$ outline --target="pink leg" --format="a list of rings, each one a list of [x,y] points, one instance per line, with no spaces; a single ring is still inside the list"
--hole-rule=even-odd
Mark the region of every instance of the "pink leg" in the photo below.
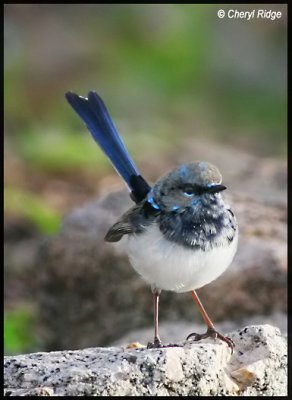
[[[159,294],[157,291],[153,290],[153,297],[154,317],[154,341],[153,343],[149,342],[147,347],[150,348],[157,348],[162,347],[161,341],[159,337],[158,330],[158,324],[159,304]]]
[[[232,351],[233,353],[234,345],[233,341],[229,338],[224,336],[215,330],[214,324],[213,324],[205,310],[195,291],[191,291],[192,296],[196,303],[203,319],[207,326],[207,332],[204,334],[190,333],[192,334],[188,335],[187,340],[191,337],[194,337],[195,342],[196,341],[204,338],[211,337],[218,338],[226,342],[231,349],[231,353]]]

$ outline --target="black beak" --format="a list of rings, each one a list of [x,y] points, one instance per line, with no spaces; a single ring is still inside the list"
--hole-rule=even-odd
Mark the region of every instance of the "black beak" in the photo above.
[[[226,189],[227,189],[227,187],[223,185],[219,184],[218,185],[214,185],[209,188],[208,188],[207,192],[210,193],[215,193],[220,192]]]

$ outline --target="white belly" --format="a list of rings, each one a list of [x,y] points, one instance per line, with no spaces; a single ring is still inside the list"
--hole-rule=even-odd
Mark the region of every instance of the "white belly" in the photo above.
[[[176,244],[165,239],[156,225],[152,225],[145,233],[137,235],[128,235],[128,252],[130,261],[134,269],[141,275],[144,280],[157,289],[168,290],[178,292],[185,292],[199,288],[209,283],[214,280],[222,274],[230,264],[235,254],[238,240],[238,234],[233,240],[228,247],[222,248],[221,247],[205,252],[201,250],[194,250]]]

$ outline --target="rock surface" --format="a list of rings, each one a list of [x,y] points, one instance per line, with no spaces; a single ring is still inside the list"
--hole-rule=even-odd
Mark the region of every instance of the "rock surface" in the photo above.
[[[75,396],[93,395],[114,396],[134,395],[138,396],[153,395],[185,395],[202,396],[206,395],[275,396],[287,396],[287,350],[286,339],[281,335],[279,330],[269,325],[252,325],[229,334],[236,346],[232,355],[226,344],[218,340],[206,339],[196,343],[190,342],[180,343],[174,347],[169,347],[158,349],[112,347],[108,348],[89,348],[84,350],[29,354],[12,357],[5,357],[4,374],[5,395],[36,396],[64,395]]]

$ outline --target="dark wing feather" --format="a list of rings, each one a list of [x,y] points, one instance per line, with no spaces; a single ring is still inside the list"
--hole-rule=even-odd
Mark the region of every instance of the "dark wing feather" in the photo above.
[[[105,241],[110,242],[116,242],[120,240],[124,235],[134,233],[138,234],[144,231],[146,226],[151,224],[156,218],[160,212],[156,209],[152,208],[148,202],[144,201],[136,205],[135,205],[125,212],[114,225],[110,228],[105,237]]]
[[[127,234],[134,233],[137,227],[134,225],[133,220],[135,220],[135,215],[139,214],[140,211],[142,206],[140,203],[139,205],[135,205],[133,206],[124,213],[119,219],[109,230],[106,235],[104,240],[108,242],[115,242],[119,241],[122,237],[123,235]]]
[[[119,221],[116,223],[110,228],[105,237],[104,240],[108,242],[116,242],[120,240],[125,234],[128,234],[133,233],[133,227],[129,222]]]

